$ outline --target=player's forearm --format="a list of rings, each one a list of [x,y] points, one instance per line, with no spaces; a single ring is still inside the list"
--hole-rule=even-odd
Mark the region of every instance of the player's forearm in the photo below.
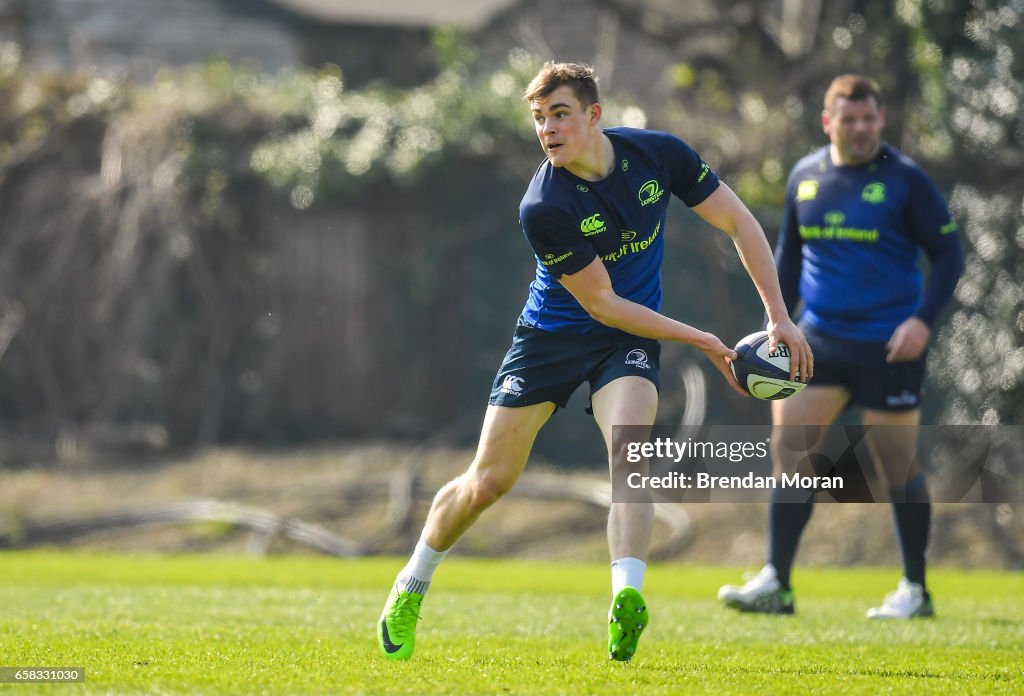
[[[956,243],[948,246],[940,252],[931,257],[932,268],[931,273],[922,304],[914,314],[926,323],[929,327],[933,326],[939,315],[952,297],[964,267],[964,262],[960,245]]]
[[[787,196],[787,203],[784,209],[778,240],[774,253],[777,273],[783,300],[791,317],[796,310],[800,299],[800,279],[802,268],[802,244],[796,221],[796,215],[793,200]]]
[[[638,336],[658,340],[669,340],[704,348],[708,346],[709,334],[687,324],[674,320],[644,306],[613,294],[610,294],[595,301],[585,308],[592,317],[601,324]]]
[[[748,220],[744,220],[737,224],[732,237],[741,261],[755,286],[767,313],[769,320],[776,323],[789,315],[789,311],[783,299],[773,255],[760,224],[751,216]]]
[[[761,226],[742,202],[728,186],[721,184],[717,190],[701,203],[693,207],[694,211],[706,221],[728,234],[736,246],[740,259],[755,285],[770,320],[775,324],[787,317],[788,313],[782,297],[773,257]]]

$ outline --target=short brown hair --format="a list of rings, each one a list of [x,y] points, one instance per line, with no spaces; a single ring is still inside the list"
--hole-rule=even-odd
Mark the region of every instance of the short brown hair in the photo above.
[[[557,63],[549,60],[531,81],[524,92],[524,99],[528,102],[543,98],[561,86],[566,85],[571,87],[575,95],[583,107],[599,102],[597,83],[598,79],[593,68],[584,64],[572,63]]]
[[[882,102],[879,86],[874,80],[858,74],[846,74],[837,77],[833,80],[826,92],[824,99],[824,109],[828,111],[832,110],[838,98],[844,98],[850,101],[859,101],[874,98],[877,105],[881,108]]]

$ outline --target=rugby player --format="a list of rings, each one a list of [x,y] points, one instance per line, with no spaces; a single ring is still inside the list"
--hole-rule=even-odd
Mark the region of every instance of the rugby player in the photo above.
[[[547,63],[524,92],[544,156],[522,200],[519,221],[535,256],[536,272],[508,352],[495,377],[475,457],[467,471],[443,487],[436,495],[412,558],[399,573],[377,625],[379,649],[387,659],[407,659],[413,652],[417,620],[434,572],[448,551],[484,510],[514,486],[524,468],[539,429],[583,382],[590,386],[590,407],[605,442],[613,476],[624,467],[646,469],[646,461],[631,465],[613,445],[613,425],[652,426],[658,406],[659,341],[676,341],[700,349],[735,390],[742,392],[728,366],[736,354],[715,335],[659,314],[666,214],[671,194],[677,196],[702,218],[730,235],[767,311],[772,341],[785,341],[793,350],[794,369],[810,375],[812,354],[783,303],[770,247],[760,225],[735,195],[689,145],[671,134],[627,128],[603,128],[596,76],[590,67],[569,63]],[[648,501],[612,503],[608,523],[613,598],[609,612],[609,658],[629,662],[649,618],[642,591],[654,509]]]
[[[880,479],[888,486],[903,563],[903,576],[894,592],[866,614],[872,619],[904,619],[933,616],[934,608],[925,577],[931,507],[927,484],[915,456],[926,355],[934,324],[953,293],[964,265],[956,224],[941,193],[921,167],[882,139],[885,112],[877,83],[860,75],[843,75],[834,79],[826,93],[820,122],[831,143],[799,161],[789,176],[776,260],[786,306],[795,309],[803,301],[800,324],[815,354],[815,381],[792,398],[771,403],[774,428],[771,446],[776,475],[793,472],[814,448],[806,445],[823,437],[824,428],[850,406],[861,406],[868,448]],[[775,489],[770,507],[767,564],[746,585],[721,587],[718,596],[726,605],[743,611],[788,614],[795,610],[790,574],[802,532],[813,510],[813,496],[801,502],[785,502],[786,493]],[[931,262],[931,273],[925,289],[918,263],[922,250]]]

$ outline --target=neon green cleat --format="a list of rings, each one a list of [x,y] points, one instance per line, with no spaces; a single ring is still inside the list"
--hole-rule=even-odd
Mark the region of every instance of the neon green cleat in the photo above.
[[[415,631],[420,612],[423,595],[414,592],[398,591],[397,586],[392,589],[379,620],[377,632],[378,643],[384,657],[391,660],[408,660],[412,655],[415,643]]]
[[[615,596],[609,610],[609,658],[618,661],[629,662],[635,653],[639,639],[648,623],[648,613],[645,602],[639,591],[631,587],[626,587]]]

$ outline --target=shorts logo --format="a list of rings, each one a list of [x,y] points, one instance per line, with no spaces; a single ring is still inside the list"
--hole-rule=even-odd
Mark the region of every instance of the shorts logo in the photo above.
[[[523,388],[522,384],[526,381],[523,378],[512,375],[508,375],[504,378],[500,392],[513,396],[517,396],[521,395]]]
[[[600,213],[596,213],[582,220],[580,228],[583,233],[584,237],[587,237],[598,234],[606,229],[606,223],[600,219]]]
[[[811,179],[801,181],[798,185],[796,197],[797,201],[803,201],[812,200],[816,198],[819,186],[818,181]]]
[[[880,182],[872,182],[865,186],[861,196],[864,201],[874,204],[884,203],[886,194],[884,184]]]
[[[889,406],[916,406],[918,403],[918,397],[905,389],[903,392],[897,395],[891,395],[886,398],[886,404]]]
[[[650,204],[657,203],[664,194],[664,189],[661,188],[657,180],[650,180],[643,184],[638,193],[638,197],[642,207]]]
[[[648,357],[645,351],[641,349],[633,349],[626,355],[625,364],[637,367],[641,369],[649,369]]]

